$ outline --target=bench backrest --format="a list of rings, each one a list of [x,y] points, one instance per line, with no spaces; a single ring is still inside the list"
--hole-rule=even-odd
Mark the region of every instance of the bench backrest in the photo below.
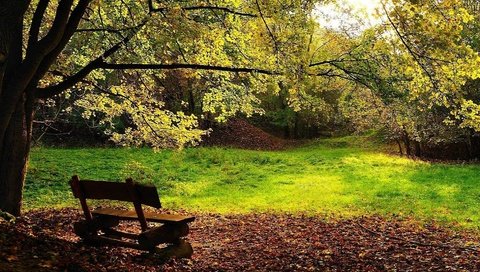
[[[87,220],[92,220],[92,216],[89,208],[86,202],[87,199],[96,199],[115,200],[129,202],[133,203],[143,229],[146,228],[146,223],[141,205],[142,204],[157,208],[161,208],[161,205],[156,187],[152,185],[139,184],[128,178],[125,183],[104,181],[80,180],[77,176],[73,176],[70,181],[70,185],[74,196],[79,199],[83,210]]]
[[[133,202],[137,200],[142,204],[157,208],[161,208],[161,204],[159,198],[156,187],[152,185],[146,185],[135,183],[133,185],[133,193],[128,183],[103,181],[83,180],[78,180],[79,183],[78,190],[74,188],[78,188],[72,184],[74,181],[73,177],[70,185],[71,185],[73,194],[76,198],[95,199],[117,200],[120,201]]]

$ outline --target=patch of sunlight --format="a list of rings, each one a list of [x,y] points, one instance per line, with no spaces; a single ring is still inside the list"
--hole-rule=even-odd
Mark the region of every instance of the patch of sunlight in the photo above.
[[[325,173],[318,174],[302,175],[301,176],[295,175],[287,175],[274,177],[278,184],[289,188],[286,190],[280,190],[288,194],[295,194],[302,193],[303,197],[307,196],[312,195],[318,196],[320,192],[320,194],[333,194],[342,192],[345,188],[345,185],[340,177],[335,175],[329,175]]]
[[[380,165],[395,166],[410,166],[426,164],[425,162],[419,161],[415,161],[404,157],[400,157],[386,154],[378,153],[369,153],[365,154],[362,154],[360,158],[361,162],[367,162],[370,164],[375,163]]]
[[[338,176],[323,173],[316,175],[305,175],[297,176],[293,175],[289,176],[288,175],[280,177],[276,180],[276,192],[269,197],[270,202],[275,204],[279,210],[284,210],[309,212],[316,211],[329,212],[341,210],[355,202],[357,197],[347,191],[346,185],[342,178]]]
[[[407,178],[400,176],[397,177],[392,179],[391,181],[396,184],[401,191],[406,194],[408,194],[417,190],[418,188],[418,184]]]
[[[459,194],[461,190],[460,189],[458,185],[454,184],[448,185],[436,185],[434,189],[435,189],[438,195],[444,197],[453,197],[458,194]]]
[[[437,214],[437,218],[449,217],[447,216],[453,213],[452,212],[449,208],[442,206],[438,206],[440,207],[433,207],[433,211]]]
[[[199,194],[205,191],[211,184],[211,182],[203,180],[199,180],[193,184],[190,182],[175,182],[172,187],[171,192],[172,195],[181,196],[192,196],[196,194]]]

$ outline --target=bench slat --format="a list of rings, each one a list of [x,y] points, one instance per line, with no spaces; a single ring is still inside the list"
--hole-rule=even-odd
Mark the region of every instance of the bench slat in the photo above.
[[[123,201],[132,202],[132,198],[130,194],[126,183],[112,182],[102,181],[84,180],[80,180],[80,186],[84,195],[85,199],[103,199]]]
[[[80,187],[86,199],[104,199],[133,202],[132,196],[126,183],[102,181],[84,180],[79,180]],[[156,186],[140,184],[135,184],[135,189],[138,195],[138,198],[141,203],[155,208],[160,208],[161,206]],[[80,198],[80,193],[73,190],[75,198]]]
[[[192,216],[187,216],[167,214],[161,214],[149,212],[145,212],[145,216],[148,221],[160,223],[184,223],[193,222],[196,218]],[[97,209],[91,212],[94,215],[107,216],[111,216],[116,217],[123,220],[139,220],[135,211],[120,210],[109,208],[100,208],[102,209]]]

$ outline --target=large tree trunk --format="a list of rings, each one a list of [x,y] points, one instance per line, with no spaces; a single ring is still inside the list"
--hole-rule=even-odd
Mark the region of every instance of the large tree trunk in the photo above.
[[[14,215],[20,215],[22,203],[22,194],[25,178],[32,133],[33,103],[33,99],[24,95],[16,105],[15,111],[11,117],[3,136],[3,142],[0,143],[0,210],[8,212]]]
[[[0,209],[15,215],[20,215],[22,195],[31,135],[31,129],[33,109],[33,87],[30,92],[25,91],[29,81],[24,75],[29,76],[21,68],[22,63],[23,15],[29,3],[29,0],[15,1],[0,0]]]
[[[116,44],[79,71],[61,83],[39,90],[38,83],[45,75],[69,42],[83,17],[91,0],[66,0],[54,1],[44,0],[40,1],[22,0],[0,0],[0,209],[15,215],[20,215],[22,200],[22,192],[24,184],[31,139],[35,98],[46,98],[51,97],[73,86],[91,72],[100,61],[118,51],[123,43]],[[44,18],[50,4],[56,5],[55,14],[45,35],[40,35]],[[33,17],[28,21],[24,21],[24,14],[32,3]],[[28,39],[24,39],[24,22],[28,29]],[[122,41],[127,42],[133,36],[129,36]]]

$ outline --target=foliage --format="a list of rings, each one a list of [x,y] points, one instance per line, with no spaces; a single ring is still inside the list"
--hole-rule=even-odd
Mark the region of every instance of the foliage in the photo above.
[[[52,83],[62,79],[58,72],[68,74],[87,64],[93,56],[100,54],[113,45],[127,38],[127,45],[110,59],[116,63],[197,63],[235,67],[260,67],[276,74],[268,76],[258,73],[249,74],[198,70],[171,71],[94,70],[73,92],[82,94],[75,105],[82,108],[82,116],[97,124],[118,144],[142,146],[146,143],[155,147],[172,147],[196,144],[206,132],[210,121],[223,122],[233,116],[240,115],[248,117],[265,114],[265,119],[273,125],[284,129],[286,136],[298,136],[311,127],[331,130],[346,120],[350,121],[357,132],[373,128],[385,131],[390,139],[406,139],[433,144],[462,141],[473,131],[478,130],[478,99],[465,85],[479,76],[476,31],[477,21],[459,1],[395,1],[385,6],[379,16],[386,22],[356,34],[342,33],[319,26],[310,15],[315,1],[271,1],[267,2],[227,0],[217,4],[229,10],[184,9],[200,3],[164,3],[161,12],[150,12],[147,17],[141,12],[148,9],[143,2],[115,1],[97,6],[90,14],[90,19],[74,37],[61,65],[42,82]],[[353,93],[368,94],[365,99]],[[104,18],[107,13],[116,15]]]
[[[478,25],[478,18],[468,14],[468,6],[463,6],[461,1],[393,1],[380,7],[379,18],[385,22],[364,31],[353,37],[333,32],[334,44],[341,40],[345,48],[340,48],[339,57],[330,62],[324,61],[318,66],[323,72],[333,68],[335,72],[331,73],[347,82],[340,100],[340,108],[343,115],[351,124],[355,131],[364,131],[372,128],[386,132],[387,138],[404,142],[408,154],[422,155],[422,149],[448,144],[465,143],[472,154],[473,146],[471,139],[478,134],[478,106],[480,102],[477,92],[476,82],[479,75],[480,59],[476,45],[475,30]]]
[[[407,87],[409,91],[411,101],[415,101],[419,107],[431,109],[436,106],[440,106],[450,110],[453,119],[458,120],[460,127],[469,127],[478,131],[480,129],[475,121],[477,118],[475,108],[479,106],[474,102],[466,99],[462,87],[468,80],[473,80],[480,77],[479,63],[480,59],[477,52],[464,41],[462,34],[466,26],[474,23],[474,17],[468,13],[467,9],[463,8],[460,1],[451,0],[438,3],[431,1],[421,5],[407,4],[395,7],[394,11],[397,15],[392,25],[408,26],[402,29],[396,28],[402,41],[409,53],[402,56],[407,64],[405,71],[406,76],[412,78]]]
[[[181,147],[188,144],[196,144],[206,132],[199,128],[199,120],[212,119],[221,122],[239,113],[249,116],[255,113],[262,113],[257,95],[268,90],[266,86],[277,80],[254,72],[259,69],[271,74],[281,73],[287,75],[301,65],[300,51],[313,25],[309,15],[315,1],[247,1],[225,0],[212,3],[201,1],[153,3],[153,8],[148,6],[148,1],[105,1],[92,4],[88,14],[88,19],[83,22],[51,72],[41,82],[42,86],[53,85],[86,66],[98,56],[119,44],[123,47],[107,59],[113,65],[130,64],[146,65],[151,64],[172,64],[179,63],[192,64],[193,70],[186,70],[181,74],[180,81],[171,86],[164,86],[172,75],[169,71],[152,69],[132,70],[110,70],[98,69],[91,72],[71,90],[79,98],[74,105],[81,108],[83,117],[94,121],[104,128],[113,141],[121,145],[138,145],[148,144],[154,147]],[[176,108],[166,104],[165,93],[181,92],[185,89],[195,98],[188,100],[180,96]],[[207,68],[195,68],[196,64],[212,67],[231,67],[230,73]],[[236,72],[235,67],[253,67],[254,74]],[[189,104],[201,105],[201,110],[194,112],[188,110]],[[55,6],[49,5],[47,20],[52,20]]]

